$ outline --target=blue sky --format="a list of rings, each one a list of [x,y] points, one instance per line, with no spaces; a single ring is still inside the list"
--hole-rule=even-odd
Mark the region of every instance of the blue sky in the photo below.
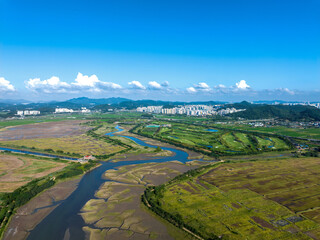
[[[218,100],[231,101],[273,99],[308,101],[320,101],[320,63],[319,59],[320,27],[320,18],[318,11],[320,4],[319,0],[293,1],[249,1],[185,1],[140,1],[136,0],[100,1],[42,1],[0,0],[0,98],[23,98],[33,100],[61,100],[79,96],[98,97],[120,96],[136,99],[203,100]]]

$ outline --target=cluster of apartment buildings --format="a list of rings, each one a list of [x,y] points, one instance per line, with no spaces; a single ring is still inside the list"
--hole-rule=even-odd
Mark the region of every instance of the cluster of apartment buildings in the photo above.
[[[82,113],[89,113],[92,111],[86,108],[87,107],[83,107],[79,110],[75,110],[67,108],[57,108],[55,109],[55,113],[77,113],[75,112]]]
[[[34,110],[25,110],[23,111],[17,111],[17,114],[15,114],[21,116],[36,115],[40,115],[40,111]]]
[[[320,103],[313,103],[308,102],[304,103],[280,103],[283,105],[290,105],[290,106],[294,105],[298,105],[311,106],[315,107],[320,109]],[[277,102],[274,104],[277,105]]]
[[[219,109],[221,105],[213,105],[215,106],[207,105],[184,105],[186,106],[182,106],[170,108],[165,108],[162,106],[155,106],[139,107],[135,110],[138,112],[152,113],[161,114],[185,114],[191,116],[196,116],[217,115],[223,115],[246,110],[244,109],[234,109],[236,108]]]

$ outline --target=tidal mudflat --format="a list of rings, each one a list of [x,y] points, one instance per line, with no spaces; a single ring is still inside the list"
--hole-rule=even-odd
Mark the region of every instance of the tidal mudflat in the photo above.
[[[5,128],[0,131],[0,140],[19,140],[24,139],[45,138],[52,138],[68,136],[74,136],[81,135],[91,128],[90,127],[82,124],[88,121],[83,120],[73,120],[71,121],[49,122],[28,124],[24,125],[16,126],[10,126]]]
[[[178,236],[187,239],[191,237],[180,230],[168,225],[145,209],[141,202],[141,196],[146,186],[162,184],[175,176],[205,163],[203,162],[196,162],[184,164],[175,161],[164,163],[148,163],[121,167],[116,169],[112,169],[105,172],[104,176],[107,180],[96,193],[94,198],[90,199],[84,206],[81,211],[81,215],[86,224],[82,229],[86,232],[87,238],[92,240],[99,239],[173,239]]]
[[[13,240],[26,239],[30,231],[45,217],[75,190],[80,180],[80,178],[71,180],[57,184],[34,198],[26,204],[18,209],[16,214],[13,217],[9,225],[8,226],[3,239],[9,240]]]

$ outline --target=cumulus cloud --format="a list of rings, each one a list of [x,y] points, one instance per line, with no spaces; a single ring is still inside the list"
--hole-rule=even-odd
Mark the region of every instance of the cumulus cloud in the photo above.
[[[168,87],[169,86],[169,82],[167,81],[164,82],[160,85],[163,87]]]
[[[72,87],[68,83],[60,81],[59,77],[52,76],[52,77],[46,80],[41,81],[40,78],[29,79],[26,83],[26,87],[31,90],[38,92],[52,93],[56,92],[61,93],[61,92],[65,92]]]
[[[118,84],[111,82],[103,82],[101,81],[96,84],[99,88],[100,89],[104,90],[113,89],[122,89],[122,86]]]
[[[81,87],[95,87],[96,83],[100,82],[100,81],[96,75],[86,76],[88,75],[83,75],[82,73],[78,73],[77,78],[76,78],[74,83],[72,83],[73,85]]]
[[[157,83],[159,82],[154,81],[150,81],[148,84],[150,89],[153,89],[158,90],[162,88],[161,84]]]
[[[244,89],[249,89],[250,87],[246,82],[245,80],[240,80],[240,81],[236,83],[236,84],[237,89],[246,90]]]
[[[197,91],[194,87],[190,87],[186,89],[188,93],[196,93]]]
[[[290,90],[287,88],[280,88],[276,89],[277,91],[285,93],[292,95],[296,94],[295,93],[294,91]]]
[[[128,83],[129,85],[136,89],[146,89],[146,87],[142,85],[139,81],[132,81]]]
[[[0,77],[0,92],[10,92],[15,91],[15,90],[14,86],[10,83],[11,82],[7,80],[3,77]]]
[[[217,89],[223,89],[227,88],[225,85],[221,84],[218,85],[214,87]]]
[[[211,91],[211,89],[207,83],[203,82],[199,82],[198,84],[193,84],[193,87],[190,87],[186,89],[188,93],[203,92],[207,92]]]
[[[121,89],[122,88],[121,85],[111,82],[104,82],[99,80],[97,76],[93,74],[93,75],[90,76],[86,75],[81,74],[83,73],[78,73],[77,77],[75,80],[75,82],[71,83],[74,87],[79,88],[82,90],[84,89],[85,90],[99,92],[103,90]]]
[[[199,83],[194,85],[195,87],[195,88],[203,90],[210,90],[210,88],[207,83],[203,82],[201,82]]]
[[[74,82],[70,83],[70,84],[66,82],[60,81],[59,77],[54,76],[46,80],[40,80],[40,78],[29,79],[26,83],[27,88],[36,92],[53,93],[75,92],[84,91],[95,92],[99,92],[105,90],[121,89],[122,87],[118,84],[110,82],[106,82],[100,81],[96,75],[86,76],[79,72]]]

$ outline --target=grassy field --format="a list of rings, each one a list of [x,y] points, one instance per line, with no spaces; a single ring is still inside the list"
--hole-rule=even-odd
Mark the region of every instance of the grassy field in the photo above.
[[[149,127],[146,125],[139,131],[147,136],[178,143],[184,146],[191,147],[209,152],[212,152],[224,155],[225,154],[240,154],[277,150],[287,150],[291,148],[281,139],[276,137],[268,137],[257,134],[254,135],[226,130],[221,130],[209,128],[202,126],[198,126],[179,123],[172,123],[170,127]],[[164,124],[167,122],[154,122],[151,124],[160,125]]]
[[[10,154],[1,152],[0,155],[0,192],[11,192],[17,188],[36,178],[39,178],[47,175],[53,172],[60,170],[68,164],[50,159],[33,157],[20,154]]]
[[[320,158],[293,158],[289,159],[280,159],[223,163],[211,168],[203,173],[194,177],[187,177],[181,180],[177,180],[165,186],[163,191],[158,196],[159,205],[165,211],[182,218],[183,222],[200,232],[205,239],[216,236],[221,236],[226,239],[320,239],[320,220],[319,213],[320,199],[319,195],[320,189],[319,185],[320,179]]]
[[[266,133],[270,133],[284,135],[292,137],[298,137],[312,139],[320,139],[320,128],[305,128],[307,129],[301,128],[291,128],[283,126],[260,127],[254,127],[247,125],[232,124],[226,125],[228,124],[224,124],[222,125],[213,125],[215,126],[225,128],[242,130],[259,132]]]
[[[57,138],[45,138],[29,139],[17,140],[5,141],[1,141],[1,144],[12,147],[17,147],[21,148],[26,147],[31,149],[35,147],[35,150],[42,150],[51,149],[58,153],[61,151],[61,153],[71,154],[73,153],[82,155],[105,155],[117,152],[122,150],[125,148],[102,140],[98,140],[84,134],[76,136]]]

